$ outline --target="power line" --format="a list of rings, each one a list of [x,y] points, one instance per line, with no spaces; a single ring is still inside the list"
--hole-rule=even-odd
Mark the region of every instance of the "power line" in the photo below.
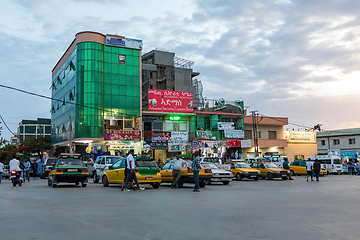
[[[14,136],[14,134],[7,125],[2,116],[0,114],[0,119],[1,117],[2,121],[11,134],[13,134]]]
[[[103,108],[99,108],[85,105],[71,102],[46,96],[32,92],[26,91],[21,89],[8,86],[0,84],[0,87],[6,88],[17,91],[27,94],[43,98],[50,100],[52,100],[64,103],[72,104],[76,106],[79,106],[96,110],[100,110],[101,111],[113,113],[115,111],[109,110],[107,110]],[[133,117],[135,116],[128,114],[124,113],[120,113],[124,116],[128,116]]]

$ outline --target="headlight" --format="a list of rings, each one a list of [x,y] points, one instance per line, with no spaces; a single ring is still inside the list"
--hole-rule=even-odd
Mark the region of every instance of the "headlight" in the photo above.
[[[214,173],[214,176],[219,176],[219,174],[218,173]]]
[[[287,171],[288,175],[290,172],[291,171]]]

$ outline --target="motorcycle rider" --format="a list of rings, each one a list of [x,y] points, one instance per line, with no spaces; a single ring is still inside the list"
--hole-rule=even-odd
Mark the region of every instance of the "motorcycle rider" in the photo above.
[[[20,162],[17,158],[16,153],[15,155],[14,153],[13,158],[9,163],[10,173],[13,171],[21,172],[20,163]]]

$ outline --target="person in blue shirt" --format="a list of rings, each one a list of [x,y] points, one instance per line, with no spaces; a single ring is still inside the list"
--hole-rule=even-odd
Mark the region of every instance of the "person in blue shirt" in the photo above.
[[[27,178],[28,182],[30,181],[30,167],[31,165],[29,161],[25,158],[23,165],[24,165],[24,170],[23,168],[24,174],[24,180],[25,182]]]

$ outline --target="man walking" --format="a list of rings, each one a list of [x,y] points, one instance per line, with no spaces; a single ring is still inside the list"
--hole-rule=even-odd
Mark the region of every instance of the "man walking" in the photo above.
[[[315,173],[316,181],[319,181],[320,169],[321,171],[321,165],[318,159],[315,159],[315,161],[313,167]]]
[[[128,156],[126,162],[127,160],[127,176],[125,184],[125,187],[123,191],[129,191],[127,188],[129,180],[129,179],[133,179],[135,182],[139,191],[143,191],[144,189],[145,188],[140,188],[136,175],[135,170],[135,162],[133,157],[134,151],[132,148],[129,152]],[[133,190],[135,191],[135,187]]]
[[[183,163],[188,164],[182,159],[181,159],[179,154],[177,154],[175,159],[171,160],[170,163],[173,167],[172,176],[173,174],[173,181],[171,185],[172,188],[177,188],[179,184],[181,173],[181,168]]]
[[[28,182],[30,181],[30,167],[31,165],[29,161],[25,158],[23,165],[24,165],[24,170],[23,168],[24,174],[24,180],[25,182],[27,178]]]
[[[198,149],[194,154],[195,156],[192,162],[192,168],[194,179],[195,184],[193,192],[200,192],[199,181],[199,172],[200,168],[199,157],[200,153]]]
[[[307,180],[306,180],[307,182],[310,175],[311,177],[311,181],[313,181],[312,170],[312,163],[310,158],[308,158],[308,160],[306,164],[307,172]]]
[[[282,168],[288,171],[290,171],[290,167],[288,163],[288,159],[286,158],[283,160],[281,160],[285,162],[282,163]],[[291,173],[289,173],[288,176],[289,176],[289,180],[295,180],[291,177]]]
[[[3,171],[4,166],[1,159],[0,162],[0,183],[1,183]]]

